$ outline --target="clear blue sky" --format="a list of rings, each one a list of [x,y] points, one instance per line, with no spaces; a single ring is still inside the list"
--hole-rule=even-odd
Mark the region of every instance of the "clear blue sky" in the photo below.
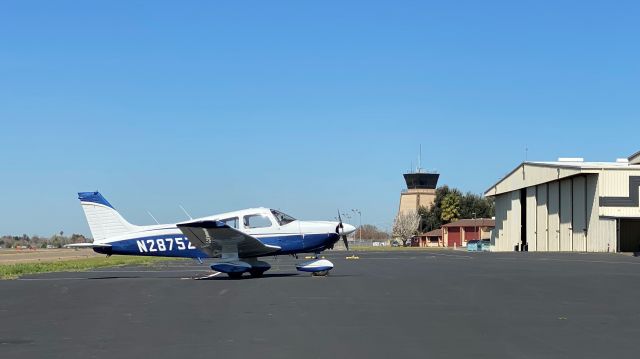
[[[581,156],[591,160],[611,160],[640,150],[640,6],[637,1],[193,1],[18,1],[0,2],[0,234],[51,234],[60,230],[89,234],[75,192],[99,189],[132,223],[149,224],[148,209],[163,223],[185,219],[177,204],[181,204],[197,216],[252,206],[276,207],[303,219],[331,219],[338,209],[361,208],[364,222],[388,227],[397,209],[403,173],[416,160],[419,144],[423,145],[423,166],[441,171],[441,183],[480,193],[521,161],[528,145],[530,160],[553,160],[560,156]]]

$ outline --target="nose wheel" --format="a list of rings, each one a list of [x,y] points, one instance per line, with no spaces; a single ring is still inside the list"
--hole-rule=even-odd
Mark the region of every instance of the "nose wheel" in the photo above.
[[[307,272],[312,274],[312,276],[327,276],[330,270],[334,267],[333,263],[325,259],[318,259],[316,254],[316,258],[310,261],[304,262],[296,265],[296,270],[303,272]]]

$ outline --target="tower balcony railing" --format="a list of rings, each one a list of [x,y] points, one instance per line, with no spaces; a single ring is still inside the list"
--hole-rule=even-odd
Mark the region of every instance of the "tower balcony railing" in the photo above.
[[[418,191],[431,190],[435,191],[435,188],[415,188],[411,189],[403,189],[402,188],[401,193],[408,193],[412,191]]]

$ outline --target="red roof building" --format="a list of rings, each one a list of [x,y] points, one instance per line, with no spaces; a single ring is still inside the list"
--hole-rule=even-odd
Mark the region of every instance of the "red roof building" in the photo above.
[[[415,236],[412,241],[412,246],[419,247],[440,247],[444,246],[442,238],[442,229],[437,229],[432,231]]]
[[[445,247],[453,247],[466,246],[467,242],[471,240],[486,239],[490,239],[491,231],[495,226],[495,220],[482,218],[480,219],[462,219],[442,226],[442,239]]]

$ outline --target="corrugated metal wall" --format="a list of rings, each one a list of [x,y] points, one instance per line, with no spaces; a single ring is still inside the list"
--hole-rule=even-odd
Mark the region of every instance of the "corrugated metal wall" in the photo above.
[[[616,219],[610,218],[605,218],[601,217],[599,221],[598,229],[598,233],[596,239],[599,246],[597,249],[590,251],[605,252],[609,251],[614,252],[618,250],[617,246],[616,223]]]
[[[587,251],[600,251],[601,244],[599,240],[599,226],[600,222],[599,209],[598,185],[599,177],[598,175],[586,175],[586,184],[587,220],[587,230],[586,234],[587,238]]]
[[[561,181],[560,182],[560,230],[559,235],[560,251],[572,251],[572,214],[573,210],[572,197],[572,183],[571,179],[566,179]]]
[[[492,244],[495,251],[513,251],[515,245],[520,244],[520,195],[518,190],[500,195],[495,197],[496,209],[496,226],[492,234]]]
[[[597,252],[616,251],[616,220],[599,216],[599,201],[598,190],[599,178],[597,174],[586,174],[527,188],[526,193],[526,211],[527,215],[526,232],[530,251],[582,251]],[[513,251],[515,245],[520,243],[521,210],[520,205],[520,190],[496,195],[496,227],[493,233],[492,242],[496,251]]]
[[[582,170],[575,168],[560,168],[531,163],[524,163],[517,168],[511,173],[493,187],[486,192],[487,195],[496,195],[503,194],[520,189],[530,187],[579,174]]]
[[[608,171],[601,172],[601,177],[599,191],[599,196],[625,197],[629,195],[629,176],[638,175],[638,171],[627,171],[619,170],[615,171],[612,170]]]
[[[537,204],[537,227],[536,229],[538,242],[537,243],[537,250],[542,251],[548,251],[548,210],[547,203],[548,197],[547,184],[543,184],[536,187],[537,196],[536,200]]]
[[[577,176],[573,178],[572,186],[573,190],[573,217],[572,221],[573,233],[573,251],[586,251],[586,239],[585,235],[587,226],[587,213],[586,190],[586,176]]]
[[[629,197],[630,183],[630,177],[635,176],[640,176],[640,172],[637,170],[633,171],[627,170],[607,170],[609,171],[601,171],[598,189],[599,189],[599,196],[604,197]],[[605,206],[603,207],[599,207],[599,216],[623,218],[640,218],[640,206],[634,206],[612,207]],[[639,198],[632,199],[636,202]]]
[[[527,225],[526,232],[528,247],[530,251],[537,251],[537,214],[536,191],[536,187],[534,186],[532,187],[528,187],[526,191],[526,207],[527,205],[526,212],[527,214],[526,227]]]
[[[589,252],[617,252],[616,224],[616,220],[612,218],[600,217],[599,210],[600,206],[599,201],[599,184],[600,180],[599,176],[589,174],[586,178],[587,214],[588,221],[586,247]]]
[[[560,217],[559,213],[560,209],[560,186],[558,181],[548,183],[548,244],[549,242],[548,251],[560,251],[560,246],[559,238],[560,232]]]
[[[491,233],[491,243],[494,250],[499,251],[503,251],[500,246],[504,239],[504,219],[506,215],[506,208],[505,201],[506,195],[500,195],[495,197],[495,227]]]
[[[514,191],[510,192],[511,196],[510,201],[510,211],[508,211],[508,233],[510,234],[508,244],[508,248],[513,250],[515,246],[520,244],[521,230],[521,212],[520,191]]]

